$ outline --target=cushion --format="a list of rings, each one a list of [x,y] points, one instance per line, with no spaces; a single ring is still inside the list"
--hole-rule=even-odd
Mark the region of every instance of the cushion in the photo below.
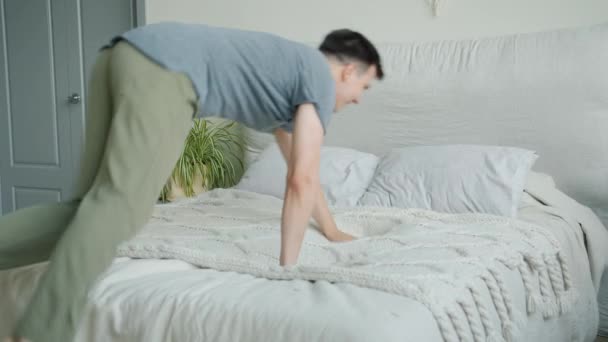
[[[321,151],[320,162],[320,182],[329,205],[340,206],[354,206],[365,191],[372,178],[379,159],[374,155],[347,148],[329,147],[324,146]],[[287,171],[287,167],[277,143],[273,143],[266,148],[248,168],[235,188],[274,196],[282,199],[285,191],[285,182]]]
[[[519,204],[530,169],[537,158],[534,152],[526,149],[498,146],[468,145],[442,145],[438,146],[419,146],[393,149],[381,159],[369,188],[359,201],[359,205],[388,206],[406,208],[422,208],[441,212],[456,213],[477,212],[512,217],[516,217]]]

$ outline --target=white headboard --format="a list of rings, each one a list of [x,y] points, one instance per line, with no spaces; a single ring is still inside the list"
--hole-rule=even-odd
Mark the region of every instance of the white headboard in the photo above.
[[[380,49],[387,76],[386,80],[377,84],[364,97],[361,105],[351,107],[332,118],[326,139],[326,145],[344,146],[381,155],[390,148],[402,146],[464,143],[519,146],[537,151],[540,157],[533,169],[553,175],[560,190],[595,210],[608,227],[608,23],[589,27],[464,41],[443,41],[422,43],[381,45]],[[262,148],[272,137],[254,134],[254,147]]]

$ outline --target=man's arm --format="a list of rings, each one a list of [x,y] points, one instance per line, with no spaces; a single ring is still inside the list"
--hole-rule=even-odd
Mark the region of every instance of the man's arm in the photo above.
[[[290,155],[287,159],[287,175],[281,223],[281,244],[280,265],[286,265],[295,264],[299,255],[306,228],[319,192],[319,167],[320,151],[323,138],[323,129],[313,104],[302,104],[297,109],[291,142],[291,146],[286,148]],[[277,136],[282,151],[281,139]]]
[[[321,188],[320,182],[317,182],[317,194],[315,202],[313,205],[312,216],[319,227],[319,230],[331,241],[348,241],[353,239],[354,237],[339,230],[330,211],[323,192]],[[282,129],[277,129],[274,133],[281,152],[287,164],[289,165],[290,155],[292,147],[292,134]]]

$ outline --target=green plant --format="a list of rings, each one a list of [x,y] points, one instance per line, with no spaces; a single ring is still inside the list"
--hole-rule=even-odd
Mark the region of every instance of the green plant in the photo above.
[[[170,178],[162,189],[160,196],[161,201],[166,202],[172,190],[173,183],[182,188],[185,195],[189,197],[195,195],[193,187],[197,178],[197,174],[200,173],[198,180],[203,182],[202,187],[208,189],[234,186],[241,175],[243,168],[242,156],[244,152],[244,142],[240,135],[236,133],[236,127],[234,122],[221,124],[216,124],[204,119],[196,119],[186,140],[183,152],[178,160]]]

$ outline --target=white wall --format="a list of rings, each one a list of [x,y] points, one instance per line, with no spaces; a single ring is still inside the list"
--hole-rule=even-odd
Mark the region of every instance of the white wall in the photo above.
[[[210,0],[146,0],[146,21],[150,23],[170,20],[205,23],[212,25],[250,29],[272,32],[301,42],[319,42],[328,31],[337,28],[346,27],[360,31],[377,43],[446,39],[454,39],[496,35],[519,32],[529,32],[555,28],[576,26],[604,22],[608,22],[608,0],[443,0],[443,10],[438,17],[433,17],[427,0]]]

